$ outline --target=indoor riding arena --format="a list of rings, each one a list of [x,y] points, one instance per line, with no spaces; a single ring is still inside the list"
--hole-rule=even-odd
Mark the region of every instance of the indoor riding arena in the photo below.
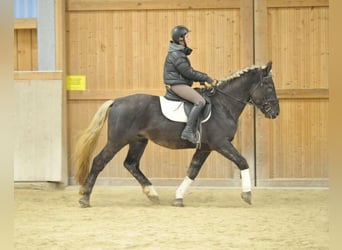
[[[22,104],[16,106],[16,124],[14,163],[14,249],[135,249],[186,249],[243,249],[283,249],[298,250],[329,249],[328,176],[328,116],[329,94],[328,62],[329,54],[329,0],[172,0],[14,0],[14,83],[16,101]],[[150,140],[137,166],[154,185],[144,189],[126,168],[126,156],[132,149],[125,145],[98,175],[90,199],[90,206],[84,206],[85,188],[77,182],[77,141],[103,103],[107,101],[136,94],[165,95],[163,76],[164,63],[171,37],[171,29],[179,24],[191,29],[191,47],[193,51],[189,57],[193,68],[220,80],[227,79],[238,72],[272,62],[272,70],[269,76],[273,79],[280,110],[276,119],[267,119],[255,104],[245,106],[241,114],[232,144],[246,160],[249,167],[252,198],[250,205],[242,199],[244,188],[242,171],[221,152],[213,151],[205,161],[198,175],[184,195],[184,206],[175,206],[174,200],[184,180],[196,149],[172,149],[160,146]],[[107,142],[108,126],[105,122],[93,152],[90,156],[89,169],[95,156],[99,154]],[[194,83],[193,87],[200,87],[200,83]],[[125,129],[130,132],[131,124]]]

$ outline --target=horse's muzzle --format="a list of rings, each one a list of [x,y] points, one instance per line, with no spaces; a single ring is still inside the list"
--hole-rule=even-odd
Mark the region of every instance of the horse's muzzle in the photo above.
[[[278,116],[280,111],[279,104],[278,102],[269,102],[264,105],[262,110],[266,118],[273,119],[274,119]]]

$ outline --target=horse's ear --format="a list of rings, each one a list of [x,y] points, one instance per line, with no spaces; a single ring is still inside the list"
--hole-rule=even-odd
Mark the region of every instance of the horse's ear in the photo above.
[[[265,76],[269,75],[272,68],[272,61],[269,61],[266,65],[265,72]]]

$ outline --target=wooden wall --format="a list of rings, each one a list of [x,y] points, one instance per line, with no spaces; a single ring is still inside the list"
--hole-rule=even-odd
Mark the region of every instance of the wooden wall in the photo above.
[[[191,59],[193,66],[216,78],[222,78],[234,71],[251,64],[265,64],[270,58],[273,62],[273,72],[281,108],[280,116],[275,120],[266,120],[258,110],[255,116],[252,108],[249,107],[244,111],[234,143],[247,159],[258,186],[282,185],[307,186],[327,185],[328,170],[327,147],[327,121],[329,94],[328,73],[328,12],[329,4],[328,0],[243,0],[225,1],[191,0],[157,1],[153,0],[131,1],[112,0],[108,1],[82,0],[69,0],[66,7],[67,57],[67,75],[85,75],[87,80],[87,91],[68,91],[68,131],[69,155],[71,156],[77,136],[87,125],[100,104],[106,100],[138,92],[159,95],[165,94],[162,77],[163,65],[172,26],[183,24],[191,28],[193,53]],[[194,150],[176,151],[165,149],[150,143],[142,160],[141,165],[147,176],[154,178],[183,178]],[[203,179],[211,179],[239,185],[239,173],[233,164],[214,152],[207,161],[199,177]],[[100,180],[111,180],[117,178],[131,178],[130,174],[121,166],[126,153],[125,149],[115,157],[101,174]],[[71,160],[69,160],[69,174],[72,183],[75,170]],[[100,138],[98,152],[105,143],[106,128]]]
[[[328,1],[291,1],[269,0],[269,1],[257,1],[256,34],[262,34],[256,38],[256,60],[261,61],[265,58],[272,58],[274,65],[274,79],[277,85],[281,108],[280,116],[274,121],[265,120],[258,111],[256,122],[257,138],[256,137],[257,175],[260,185],[276,185],[289,179],[294,183],[307,182],[311,185],[326,185],[328,176],[328,153],[327,130],[329,93],[328,74],[328,58],[329,54],[328,41]],[[316,180],[316,184],[312,183]]]
[[[67,2],[67,75],[86,75],[87,91],[68,91],[69,148],[71,155],[75,144],[77,134],[88,125],[93,114],[104,100],[139,92],[160,95],[164,95],[163,72],[163,66],[170,38],[171,29],[178,24],[187,25],[192,31],[192,44],[193,52],[191,59],[194,68],[203,71],[216,78],[222,78],[234,71],[253,63],[252,58],[253,50],[252,35],[252,0],[232,1],[139,1],[139,5],[134,5],[135,1],[81,1],[73,0]],[[194,150],[176,151],[162,148],[150,142],[141,163],[142,168],[148,176],[154,178],[184,178]],[[220,178],[231,179],[239,179],[239,174],[233,164],[216,153],[212,154],[200,174],[200,178]],[[123,177],[131,177],[122,164],[126,153],[125,149],[118,154],[100,176],[104,179]],[[250,145],[253,131],[251,120],[246,118],[246,133],[250,136],[245,140],[237,134],[235,144],[245,152],[252,166],[254,162]],[[97,152],[104,145],[106,130],[104,128]],[[71,160],[69,176],[74,176],[75,170]],[[246,109],[245,116],[251,115],[252,109]]]

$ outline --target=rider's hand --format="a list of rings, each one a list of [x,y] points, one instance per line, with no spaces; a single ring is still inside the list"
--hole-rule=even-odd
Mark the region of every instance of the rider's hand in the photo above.
[[[200,84],[205,86],[208,87],[215,87],[218,83],[219,81],[215,79],[214,79],[212,83],[204,82],[200,82]]]
[[[209,83],[205,82],[204,84],[206,88],[207,87],[208,89],[208,87],[212,87],[213,85]]]
[[[212,84],[212,86],[214,86],[215,87],[218,83],[219,81],[216,79],[215,78]]]

